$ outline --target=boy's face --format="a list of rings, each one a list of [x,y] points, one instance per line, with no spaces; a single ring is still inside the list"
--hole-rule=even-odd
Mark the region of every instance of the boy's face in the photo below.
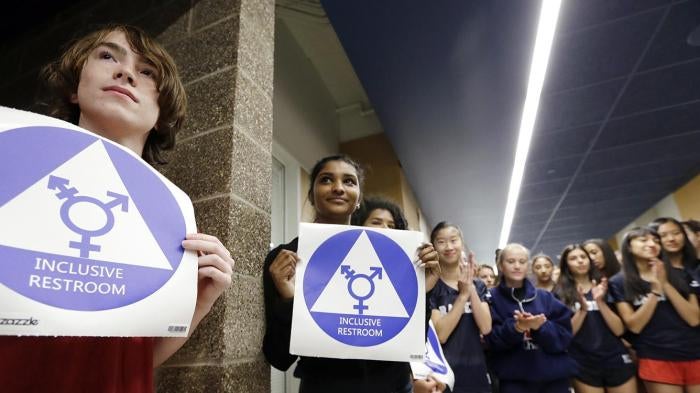
[[[148,133],[155,125],[159,116],[158,94],[156,78],[156,68],[149,64],[131,49],[124,33],[120,31],[113,31],[107,35],[103,43],[90,53],[81,73],[77,93],[71,97],[71,101],[79,105],[80,111],[79,126],[139,151],[143,149]]]

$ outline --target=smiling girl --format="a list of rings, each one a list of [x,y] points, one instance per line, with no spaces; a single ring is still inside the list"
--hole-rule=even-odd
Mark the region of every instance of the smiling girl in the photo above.
[[[590,256],[580,244],[566,246],[561,255],[561,275],[554,294],[575,312],[571,320],[574,337],[569,350],[570,355],[575,359],[579,366],[578,373],[574,379],[573,384],[577,393],[602,393],[606,391],[614,393],[636,393],[635,368],[627,350],[619,337],[623,334],[625,329],[622,321],[608,305],[607,278],[598,279],[599,275],[597,269],[592,266]]]
[[[620,316],[627,328],[636,335],[632,343],[639,358],[639,377],[643,380],[648,393],[665,393],[700,392],[700,331],[697,327],[700,323],[700,310],[696,295],[690,292],[687,282],[680,285],[669,280],[668,272],[672,269],[669,262],[660,260],[661,240],[658,234],[651,228],[637,228],[627,232],[621,245],[622,259],[622,272],[610,279],[610,290]]]
[[[669,271],[669,280],[674,283],[676,287],[683,287],[686,282],[690,289],[697,297],[700,293],[700,277],[697,277],[698,261],[698,257],[694,246],[688,237],[686,232],[680,222],[672,218],[666,217],[655,219],[649,226],[658,233],[661,240],[661,245],[663,252],[662,256],[667,265],[671,267]]]
[[[467,264],[462,263],[462,256],[466,250],[461,231],[457,226],[443,221],[434,228],[431,234],[431,240],[438,252],[441,268],[440,278],[436,284],[429,298],[430,316],[446,357],[455,374],[455,383],[453,392],[490,392],[485,358],[480,340],[480,335],[489,333],[491,329],[491,318],[488,305],[486,301],[487,289],[484,283],[475,276],[475,264],[473,252],[467,259]]]
[[[303,356],[294,371],[295,376],[301,379],[300,393],[329,392],[337,393],[350,392],[402,393],[411,391],[409,363],[364,360],[334,359]],[[270,252],[264,261],[263,280],[265,303],[266,327],[263,342],[263,353],[270,364],[279,370],[286,370],[299,358],[289,353],[296,266],[299,260],[297,253],[298,242],[297,238],[287,244],[281,245]],[[363,173],[361,166],[347,156],[338,155],[326,157],[318,161],[311,172],[308,197],[315,210],[315,222],[325,224],[350,225],[353,212],[360,207]],[[433,247],[424,247],[418,250],[418,257],[427,268],[437,264]]]

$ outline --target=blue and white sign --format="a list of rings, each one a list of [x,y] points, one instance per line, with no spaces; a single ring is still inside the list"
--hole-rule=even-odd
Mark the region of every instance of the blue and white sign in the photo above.
[[[450,387],[450,389],[454,389],[455,376],[445,357],[432,321],[429,321],[429,328],[425,345],[425,356],[422,362],[418,362],[414,361],[410,363],[414,379],[424,379],[431,377],[440,382]]]
[[[116,336],[168,336],[187,335],[196,297],[197,257],[180,246],[187,232],[196,232],[193,210],[189,197],[128,149],[66,122],[31,113],[0,107],[0,192],[0,334]]]
[[[379,360],[407,361],[422,357],[424,350],[423,344],[425,313],[424,271],[415,265],[416,252],[424,236],[418,232],[335,225],[300,224],[298,254],[301,260],[297,266],[295,284],[295,295],[290,352],[298,355]]]

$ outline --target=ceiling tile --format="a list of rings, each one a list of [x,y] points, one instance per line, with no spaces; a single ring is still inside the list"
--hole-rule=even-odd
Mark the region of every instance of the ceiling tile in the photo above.
[[[583,88],[547,95],[542,97],[536,123],[536,132],[577,127],[604,120],[605,117],[623,85],[624,80],[615,80]]]
[[[684,167],[685,161],[677,161],[677,157],[689,157],[696,156],[696,163],[700,164],[700,154],[697,149],[700,145],[700,129],[699,131],[664,138],[647,140],[645,141],[592,152],[587,159],[581,173],[587,173],[608,170],[615,168],[639,166],[643,164],[665,160],[669,161],[666,165],[673,166],[679,170],[678,174],[686,173],[688,169]],[[645,173],[637,171],[633,176],[638,176]]]
[[[645,140],[685,133],[692,131],[700,130],[700,101],[681,105],[665,109],[648,112],[611,121],[605,127],[595,146],[597,150],[639,142]]]
[[[563,179],[557,179],[547,183],[531,184],[524,184],[522,185],[519,197],[519,201],[525,202],[533,200],[536,200],[553,197],[559,197],[565,189],[569,181],[568,177]]]
[[[534,162],[527,165],[525,172],[525,184],[536,184],[553,180],[571,177],[574,173],[579,165],[583,157],[582,155],[574,156],[546,161]]]
[[[688,1],[673,6],[661,29],[654,40],[640,69],[641,70],[658,67],[678,62],[700,57],[700,47],[692,46],[687,43],[687,37],[693,30],[700,25],[700,2],[696,1]]]
[[[689,102],[700,99],[700,60],[689,63],[685,63],[651,72],[643,73],[635,76],[628,86],[613,115],[616,117]]]
[[[591,139],[599,129],[601,125],[596,125],[567,129],[554,132],[539,132],[535,133],[528,156],[528,163],[534,163],[583,154],[586,150]]]
[[[654,11],[642,13],[613,23],[605,24],[571,34],[558,36],[552,50],[552,58],[548,70],[547,80],[544,88],[546,92],[554,92],[587,85],[626,75],[631,72],[635,64],[641,55],[656,26],[664,13],[663,8]]]
[[[617,0],[613,1],[607,0],[579,0],[563,2],[559,21],[558,30],[562,34],[588,27],[610,22],[623,17],[634,14],[647,11],[653,8],[668,4],[668,0]]]

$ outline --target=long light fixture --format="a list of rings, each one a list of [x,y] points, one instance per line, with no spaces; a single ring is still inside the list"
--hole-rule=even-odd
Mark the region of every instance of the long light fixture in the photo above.
[[[499,241],[499,248],[504,247],[508,242],[524,173],[525,165],[531,141],[543,86],[560,9],[561,0],[543,0],[538,25],[526,96],[521,121],[514,164],[508,195],[503,224]]]

